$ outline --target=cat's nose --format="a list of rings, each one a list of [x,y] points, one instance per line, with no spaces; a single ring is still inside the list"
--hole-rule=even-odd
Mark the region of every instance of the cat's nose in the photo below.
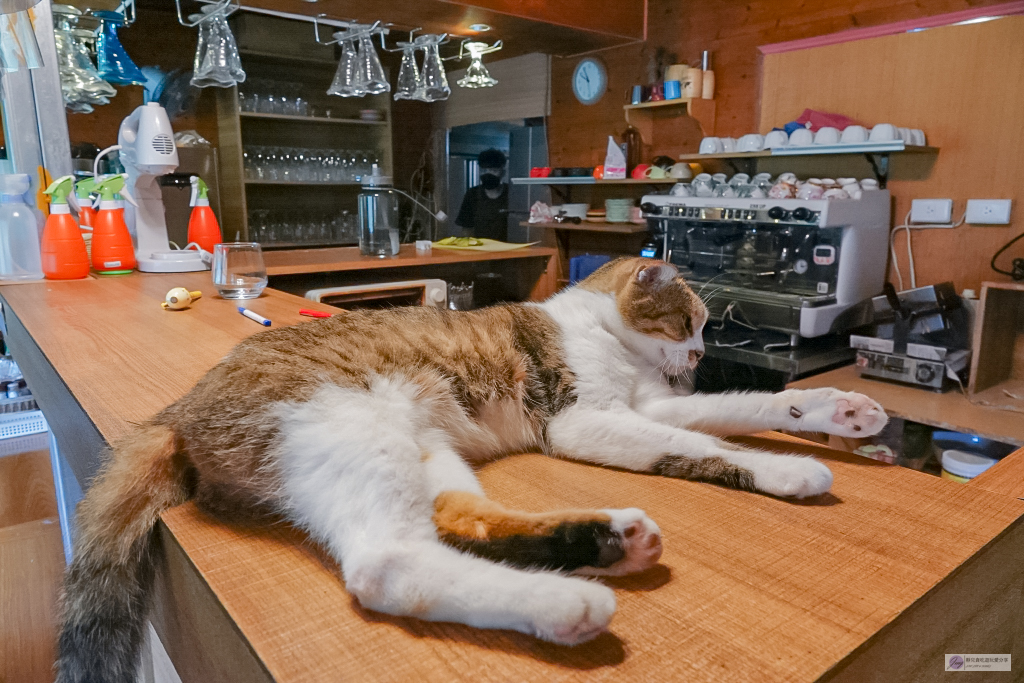
[[[691,367],[695,366],[699,360],[704,356],[704,352],[700,350],[690,350],[688,358]]]

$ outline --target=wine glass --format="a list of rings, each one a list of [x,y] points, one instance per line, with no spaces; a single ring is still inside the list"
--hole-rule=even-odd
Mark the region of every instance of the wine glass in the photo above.
[[[341,55],[334,79],[326,94],[337,95],[343,97],[361,97],[366,93],[361,76],[360,63],[360,57],[354,40],[346,40],[341,43]],[[336,39],[344,34],[340,32],[335,34]]]

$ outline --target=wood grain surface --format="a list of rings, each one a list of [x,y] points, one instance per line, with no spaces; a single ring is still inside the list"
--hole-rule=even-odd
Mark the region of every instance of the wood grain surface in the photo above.
[[[170,539],[181,544],[198,573],[204,576],[233,624],[242,631],[268,671],[278,681],[382,680],[709,681],[813,681],[835,667],[843,671],[873,646],[872,638],[902,614],[930,608],[927,594],[997,535],[1007,533],[1010,553],[1024,551],[1019,518],[1024,502],[858,457],[838,454],[794,440],[773,446],[822,456],[836,475],[832,494],[819,501],[801,504],[701,484],[623,472],[531,455],[514,456],[485,467],[480,475],[488,494],[505,505],[536,512],[561,507],[643,507],[662,526],[666,549],[660,565],[640,576],[610,580],[620,604],[610,633],[576,649],[550,645],[523,635],[383,616],[362,610],[345,591],[332,566],[301,533],[285,526],[273,529],[229,528],[207,518],[188,503],[163,515]],[[916,651],[902,650],[902,663],[882,659],[889,680],[910,680],[901,674],[940,667],[942,647],[982,647],[966,624],[979,616],[974,607],[958,615],[953,595],[940,606],[947,620],[897,637],[905,645],[913,643]],[[1011,611],[1019,608],[1020,565],[1009,561],[1003,576],[973,577],[972,590],[1002,590]],[[988,617],[1006,631],[983,645],[1012,649],[1014,612],[994,611]]]
[[[798,116],[805,108],[842,113],[870,126],[884,122],[925,130],[928,144],[941,149],[932,167],[926,157],[903,155],[893,156],[890,187],[894,200],[893,225],[902,223],[914,198],[945,197],[954,199],[954,221],[964,213],[967,198],[994,197],[1024,201],[1024,167],[1019,161],[1024,148],[1024,135],[1017,112],[1024,106],[1024,41],[1024,16],[1012,16],[973,25],[951,26],[764,56],[759,123],[755,132],[765,132]],[[964,288],[979,290],[982,280],[1006,280],[992,271],[989,262],[995,251],[1024,227],[1020,218],[1012,218],[1011,228],[967,225],[951,230],[915,231],[912,237],[918,286],[952,280],[958,291]],[[906,287],[910,287],[905,235],[900,235],[895,249]],[[1020,256],[1024,251],[1012,249],[1001,266],[1007,271],[1012,255]],[[820,76],[827,64],[828,79]]]
[[[992,467],[970,481],[970,484],[993,492],[1024,499],[1024,449],[1019,449],[1001,459]]]
[[[860,378],[854,366],[850,365],[799,380],[788,385],[788,388],[806,389],[825,387],[833,387],[846,391],[856,391],[869,396],[881,404],[889,415],[945,429],[973,434],[1024,447],[1024,414],[972,403],[956,388],[940,393],[878,380]]]
[[[300,249],[264,252],[268,276],[357,270],[386,269],[416,266],[426,266],[487,261],[529,258],[549,258],[557,254],[557,250],[545,247],[530,247],[502,252],[457,251],[434,248],[429,255],[417,255],[414,245],[401,245],[400,252],[396,257],[385,259],[361,255],[357,247],[341,247],[317,249]]]
[[[0,457],[0,528],[16,525],[31,521],[58,517],[49,450],[42,450]]]
[[[59,523],[55,518],[28,522],[0,529],[0,680],[4,683],[49,683],[53,681],[53,664],[55,660],[56,626],[56,600],[65,564]]]

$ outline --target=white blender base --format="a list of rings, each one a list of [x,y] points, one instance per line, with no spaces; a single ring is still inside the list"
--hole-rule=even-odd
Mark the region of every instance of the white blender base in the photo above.
[[[209,266],[203,262],[200,252],[193,250],[171,250],[152,253],[149,258],[137,257],[138,270],[142,272],[163,273],[171,273],[194,272],[209,270]]]

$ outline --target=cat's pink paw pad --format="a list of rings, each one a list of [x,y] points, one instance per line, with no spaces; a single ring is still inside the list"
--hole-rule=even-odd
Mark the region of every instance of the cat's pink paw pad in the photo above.
[[[636,508],[601,510],[612,518],[611,527],[617,536],[625,556],[610,566],[601,568],[582,568],[578,573],[590,575],[613,576],[621,576],[644,571],[656,565],[662,554],[663,550],[659,526],[641,510]]]
[[[866,396],[854,393],[850,393],[841,398],[837,399],[835,411],[831,418],[833,423],[841,426],[849,431],[849,436],[870,436],[878,433],[883,428],[887,421],[887,416],[880,405]]]

